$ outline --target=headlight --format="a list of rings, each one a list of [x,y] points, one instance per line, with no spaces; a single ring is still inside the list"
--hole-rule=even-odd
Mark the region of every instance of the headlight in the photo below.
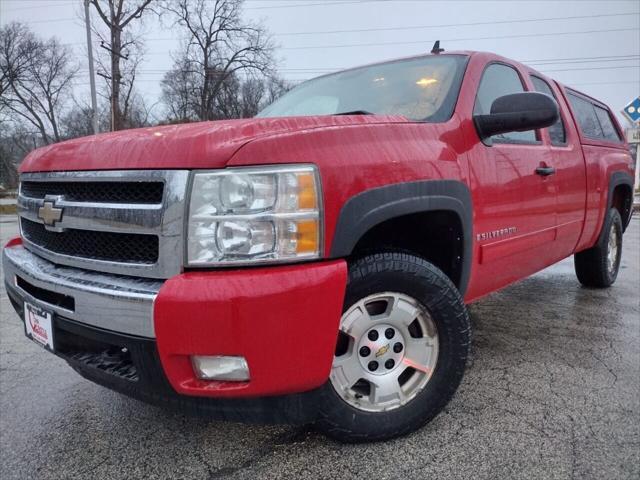
[[[189,266],[237,264],[319,258],[322,238],[321,223],[321,197],[317,171],[314,166],[292,166],[253,168],[240,168],[193,174],[188,223],[187,258]]]

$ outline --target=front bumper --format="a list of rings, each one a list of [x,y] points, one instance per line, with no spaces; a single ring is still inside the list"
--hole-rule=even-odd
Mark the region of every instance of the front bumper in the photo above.
[[[95,272],[71,267],[59,266],[32,253],[20,244],[6,247],[3,251],[3,265],[7,292],[12,299],[21,303],[25,301],[42,306],[57,315],[88,325],[115,332],[149,338],[155,337],[153,317],[153,303],[163,282],[156,280],[150,280]]]
[[[263,268],[189,272],[164,281],[150,280],[99,273],[56,265],[35,255],[19,244],[11,244],[2,251],[7,292],[15,308],[21,316],[25,300],[54,313],[54,350],[85,377],[124,393],[149,401],[164,399],[175,405],[184,403],[185,396],[219,398],[264,397],[310,391],[326,382],[330,371],[346,285],[346,264],[343,260]],[[249,382],[221,382],[203,381],[196,378],[190,360],[191,355],[236,355],[246,357],[251,377]]]

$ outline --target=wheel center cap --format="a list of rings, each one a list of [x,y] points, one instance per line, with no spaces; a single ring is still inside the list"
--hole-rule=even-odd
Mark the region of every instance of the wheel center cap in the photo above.
[[[394,370],[401,364],[404,357],[405,341],[402,335],[397,328],[389,324],[379,324],[366,331],[357,344],[359,360],[364,370],[371,374],[378,375],[383,375],[389,373]]]

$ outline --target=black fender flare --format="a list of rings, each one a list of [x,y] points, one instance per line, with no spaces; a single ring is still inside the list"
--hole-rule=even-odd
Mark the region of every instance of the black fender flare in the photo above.
[[[393,184],[366,190],[350,198],[342,207],[337,222],[330,253],[330,258],[341,258],[349,256],[360,239],[373,227],[385,221],[406,215],[432,211],[447,211],[455,213],[458,217],[463,231],[463,255],[458,289],[464,296],[469,280],[473,254],[473,214],[471,193],[466,184],[456,180],[425,180],[419,181]]]
[[[607,196],[607,201],[606,206],[607,210],[613,207],[613,195],[615,188],[621,185],[625,185],[629,187],[631,194],[629,204],[624,206],[622,217],[623,230],[625,230],[630,222],[633,210],[633,194],[634,180],[630,173],[622,171],[617,171],[612,173],[609,180],[609,184]],[[606,211],[605,213],[605,219],[606,217]]]

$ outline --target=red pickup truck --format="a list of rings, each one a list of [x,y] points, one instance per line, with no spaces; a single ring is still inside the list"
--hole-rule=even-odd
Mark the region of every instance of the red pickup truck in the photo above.
[[[462,379],[470,343],[470,322],[465,305],[574,254],[577,279],[588,288],[613,285],[620,265],[622,235],[631,218],[633,165],[619,125],[608,106],[519,63],[486,52],[437,53],[374,64],[316,78],[293,89],[252,119],[145,128],[76,139],[34,150],[23,162],[18,203],[21,234],[3,249],[7,294],[24,322],[26,335],[65,360],[85,378],[143,400],[219,419],[314,422],[322,432],[344,441],[376,441],[413,431],[434,417],[447,404]]]

